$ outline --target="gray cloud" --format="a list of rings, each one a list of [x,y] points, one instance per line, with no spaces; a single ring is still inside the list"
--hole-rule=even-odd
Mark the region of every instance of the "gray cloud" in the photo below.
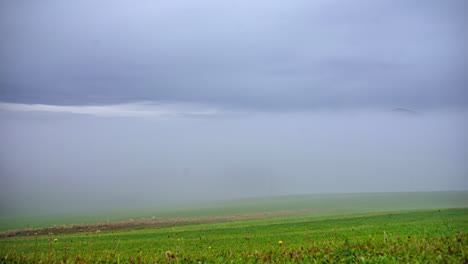
[[[212,1],[141,1],[137,4],[130,1],[80,1],[72,3],[49,0],[44,2],[18,1],[2,3],[0,30],[2,45],[0,49],[0,100],[9,102],[55,104],[111,104],[145,100],[207,103],[225,106],[279,110],[320,107],[375,106],[441,107],[466,104],[466,43],[462,28],[465,23],[466,2],[461,0],[439,1],[363,1],[348,3],[337,1],[230,1],[226,2]]]

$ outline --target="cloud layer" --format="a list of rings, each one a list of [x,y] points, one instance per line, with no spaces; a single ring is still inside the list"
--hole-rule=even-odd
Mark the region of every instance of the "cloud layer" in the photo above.
[[[417,108],[467,105],[466,87],[468,83],[465,71],[467,58],[465,33],[467,3],[463,0],[425,1],[384,0],[379,2],[364,0],[349,2],[321,0],[317,1],[223,1],[205,0],[193,2],[181,1],[141,1],[137,4],[128,0],[106,1],[78,1],[71,3],[56,0],[2,2],[0,10],[2,44],[0,48],[0,100],[6,102],[61,105],[102,104],[118,104],[138,101],[179,102],[210,104],[224,107],[251,108],[277,111],[326,107],[382,106],[390,107],[403,106]]]
[[[91,106],[83,105],[71,106],[36,104],[3,103],[0,103],[0,110],[13,111],[36,112],[66,113],[92,115],[102,117],[165,117],[188,116],[209,116],[217,114],[219,110],[200,105],[190,104],[175,104],[148,102],[137,102],[135,103],[109,105],[101,105]]]

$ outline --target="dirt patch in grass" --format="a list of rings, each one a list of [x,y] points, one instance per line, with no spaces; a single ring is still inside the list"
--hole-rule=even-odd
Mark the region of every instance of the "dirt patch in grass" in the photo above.
[[[0,238],[14,237],[19,236],[48,235],[47,234],[91,232],[99,233],[103,231],[116,230],[130,230],[150,228],[154,229],[161,228],[188,225],[228,222],[246,220],[251,220],[271,218],[279,218],[283,217],[304,215],[318,211],[316,210],[289,210],[287,211],[265,212],[243,214],[239,214],[226,216],[206,217],[191,217],[169,218],[159,218],[157,217],[137,219],[131,219],[124,221],[89,224],[59,225],[37,229],[31,229],[13,230],[1,233],[0,234]]]

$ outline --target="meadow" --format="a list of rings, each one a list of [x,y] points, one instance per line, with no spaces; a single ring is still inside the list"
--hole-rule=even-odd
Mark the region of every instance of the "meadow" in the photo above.
[[[179,213],[167,211],[164,218],[135,225],[118,226],[89,224],[86,229],[78,230],[70,226],[57,232],[45,229],[37,229],[18,233],[9,237],[0,238],[0,262],[5,263],[465,263],[468,259],[468,208],[446,208],[451,207],[463,207],[467,192],[439,193],[381,194],[349,195],[335,195],[313,196],[291,196],[260,200],[254,199],[226,202],[223,212],[215,210],[220,204],[199,208],[199,215],[193,207],[180,209]],[[326,212],[316,209],[317,205],[325,203],[333,208]],[[430,207],[431,198],[439,196],[438,203],[432,203],[433,209],[416,207]],[[346,211],[339,207],[355,205]],[[170,221],[176,214],[180,221]],[[263,208],[262,215],[253,209]],[[291,206],[287,211],[282,204]],[[425,196],[428,201],[417,200]]]

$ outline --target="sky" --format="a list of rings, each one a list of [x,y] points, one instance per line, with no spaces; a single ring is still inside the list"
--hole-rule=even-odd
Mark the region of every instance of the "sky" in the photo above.
[[[468,147],[467,38],[464,32],[468,3],[463,0],[431,1],[373,0],[213,1],[163,1],[87,0],[67,2],[56,0],[32,1],[0,1],[0,214],[60,212],[169,203],[173,201],[222,199],[310,193],[456,190],[468,190]]]

